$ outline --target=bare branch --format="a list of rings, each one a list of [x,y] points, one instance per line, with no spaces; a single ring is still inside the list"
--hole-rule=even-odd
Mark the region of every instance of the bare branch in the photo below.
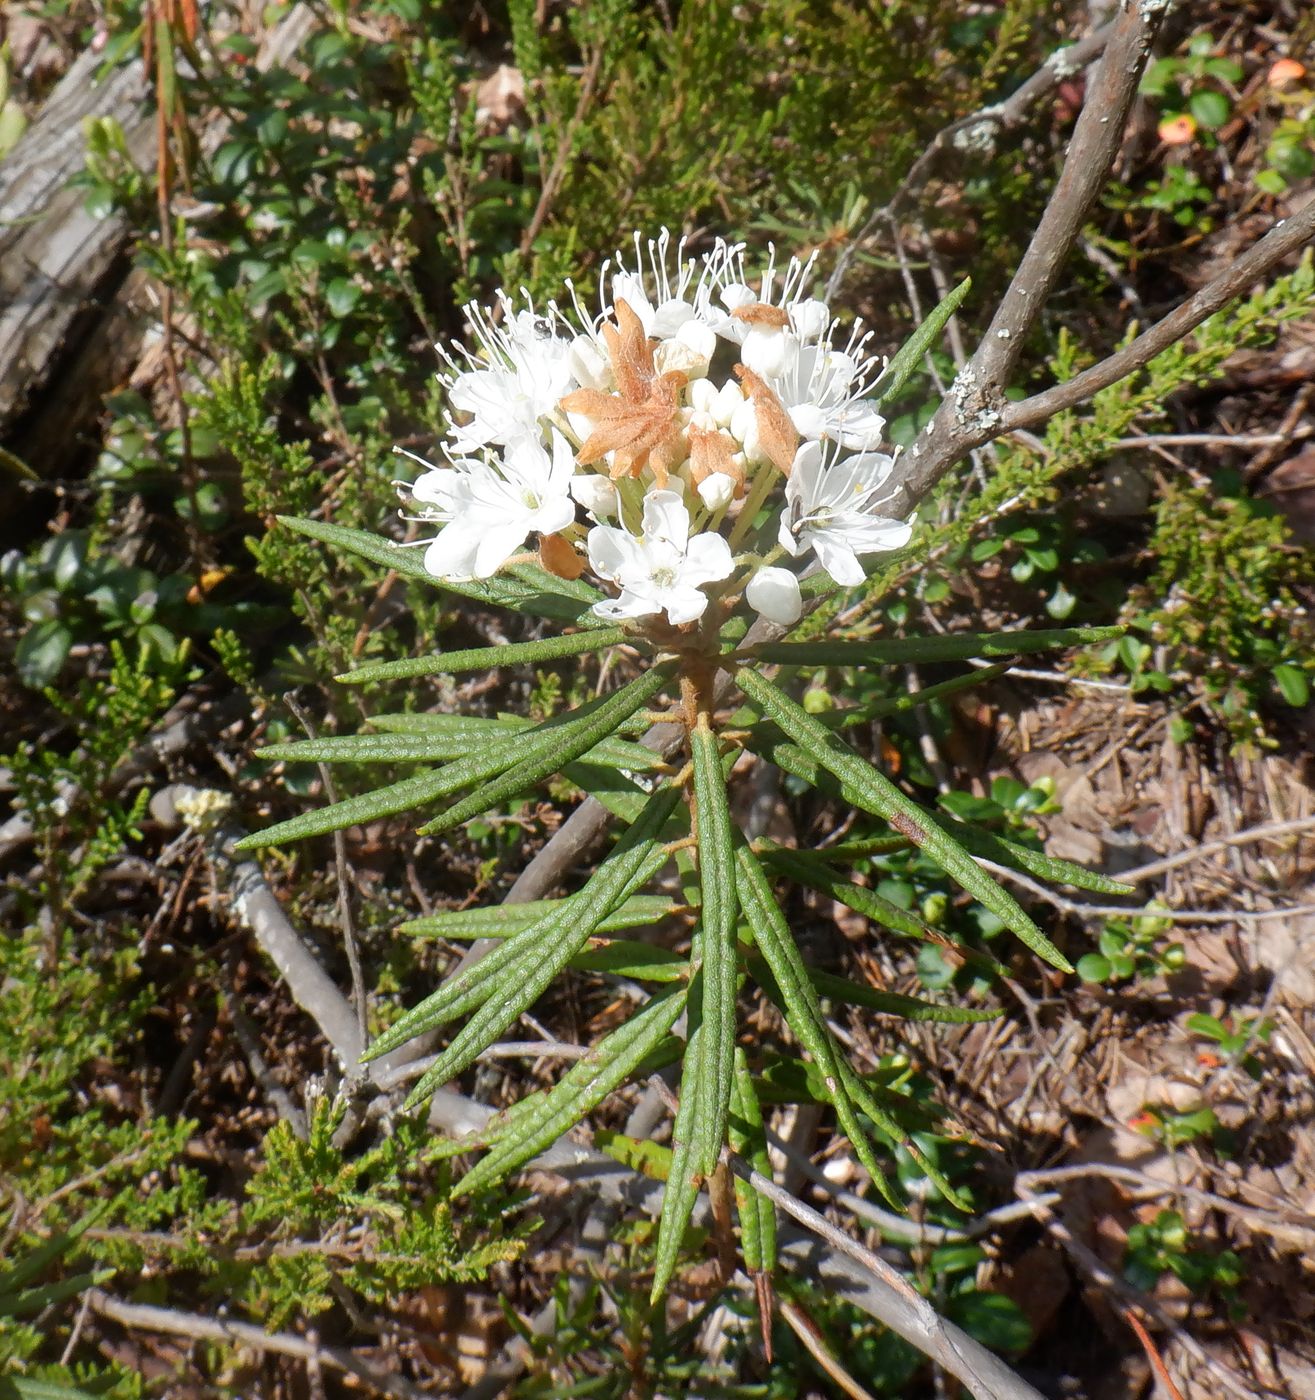
[[[781,1255],[807,1264],[811,1272],[859,1302],[854,1294],[860,1290],[863,1300],[859,1305],[963,1383],[977,1400],[1040,1400],[1040,1394],[1015,1374],[1005,1363],[936,1312],[900,1272],[830,1223],[826,1218],[772,1182],[726,1149],[721,1156],[735,1174],[804,1226],[816,1239],[801,1238],[793,1232],[783,1232]],[[819,1248],[819,1240],[832,1247],[829,1251]]]
[[[1095,394],[1145,367],[1154,357],[1188,335],[1212,315],[1243,293],[1285,259],[1309,247],[1315,239],[1315,201],[1291,218],[1279,222],[1219,276],[1125,348],[1064,383],[1005,408],[993,436],[1042,424],[1058,413],[1090,400]]]
[[[379,1370],[344,1348],[324,1346],[308,1338],[288,1333],[271,1333],[256,1325],[163,1308],[124,1302],[95,1287],[85,1294],[93,1311],[128,1328],[183,1336],[195,1342],[212,1341],[238,1346],[264,1354],[282,1355],[351,1375],[379,1393],[405,1400],[427,1400],[428,1393],[400,1376]]]
[[[1092,79],[1061,173],[1039,225],[977,351],[956,380],[933,420],[901,459],[899,486],[892,499],[891,514],[904,517],[957,460],[997,436],[1004,389],[1024,346],[1102,188],[1121,143],[1144,63],[1167,6],[1155,0],[1132,0],[1111,23],[1103,57]]]
[[[885,205],[874,212],[841,254],[827,283],[826,296],[829,301],[836,293],[861,244],[874,234],[879,225],[895,216],[926,183],[947,147],[974,146],[984,141],[997,145],[1000,136],[1021,126],[1035,105],[1053,92],[1064,79],[1082,70],[1103,52],[1113,30],[1113,23],[1106,23],[1075,44],[1057,48],[1031,76],[1003,101],[988,105],[942,128],[919,156]]]

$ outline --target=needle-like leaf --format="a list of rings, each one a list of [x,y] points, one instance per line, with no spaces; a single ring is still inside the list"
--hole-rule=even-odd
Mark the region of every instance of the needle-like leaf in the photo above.
[[[491,1150],[454,1188],[454,1196],[475,1192],[514,1171],[568,1131],[647,1060],[667,1036],[686,1004],[686,988],[678,988],[659,993],[573,1066],[552,1090],[520,1105],[512,1129],[500,1135]]]
[[[496,808],[593,749],[596,744],[610,736],[620,722],[646,705],[671,680],[671,666],[657,664],[622,688],[573,712],[548,735],[532,730],[523,737],[527,747],[518,754],[517,761],[419,829],[422,836],[448,831],[473,817]],[[539,735],[531,746],[531,735]]]
[[[721,754],[705,714],[691,734],[701,904],[699,929],[695,939],[695,958],[702,968],[700,1017],[703,1028],[703,1070],[708,1080],[701,1088],[694,1166],[705,1175],[715,1170],[724,1141],[734,1074],[737,970],[736,933],[738,909],[735,889],[734,844]]]
[[[361,684],[442,674],[453,674],[474,670],[485,670],[522,664],[537,664],[605,649],[624,640],[626,634],[619,628],[614,627],[492,647],[457,650],[361,667],[334,677],[342,684]]]
[[[1022,630],[975,634],[968,633],[919,637],[852,641],[788,642],[763,643],[751,649],[758,660],[788,665],[838,665],[865,666],[936,662],[1010,656],[1109,641],[1124,635],[1121,627],[1089,627],[1085,628]]]
[[[789,737],[820,764],[842,781],[855,804],[888,822],[892,829],[923,849],[951,878],[993,913],[1031,949],[1061,971],[1073,972],[1072,965],[1026,914],[1016,900],[985,874],[965,849],[882,774],[752,667],[741,667],[736,678],[744,693],[784,730]]]
[[[892,358],[874,388],[874,398],[879,403],[894,399],[912,374],[920,368],[927,353],[933,348],[951,317],[966,297],[971,288],[971,278],[966,278],[944,297]]]

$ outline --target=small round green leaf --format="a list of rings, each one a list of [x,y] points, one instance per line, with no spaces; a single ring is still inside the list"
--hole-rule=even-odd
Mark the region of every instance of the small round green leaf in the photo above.
[[[1193,93],[1189,101],[1189,110],[1201,127],[1213,130],[1223,126],[1230,118],[1232,109],[1231,104],[1225,95],[1216,91],[1206,90]]]

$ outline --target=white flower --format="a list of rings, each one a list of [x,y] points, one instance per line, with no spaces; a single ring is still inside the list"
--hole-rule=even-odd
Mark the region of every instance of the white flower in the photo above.
[[[595,573],[621,587],[620,597],[595,604],[594,612],[611,619],[646,617],[664,612],[674,626],[701,618],[709,600],[700,587],[730,577],[734,561],[725,538],[708,531],[689,538],[689,512],[676,492],[656,489],[644,498],[641,537],[619,527],[595,526],[588,535],[588,560]]]
[[[895,462],[891,456],[867,451],[840,460],[820,442],[807,441],[799,446],[786,487],[786,508],[780,521],[779,543],[796,558],[811,547],[825,571],[839,584],[850,587],[863,582],[865,574],[857,556],[902,548],[912,536],[911,524],[876,514],[873,508]]]
[[[792,572],[783,568],[766,566],[759,568],[750,580],[745,590],[745,599],[755,611],[768,620],[784,626],[792,626],[802,616],[802,598],[798,580]]]
[[[575,465],[572,449],[561,434],[553,431],[551,452],[535,439],[522,439],[509,446],[496,463],[475,459],[455,459],[447,468],[432,468],[411,487],[413,498],[427,507],[425,518],[446,522],[425,552],[425,569],[433,576],[455,582],[492,577],[533,533],[554,534],[574,522],[576,508],[569,489]]]
[[[695,297],[700,315],[718,334],[740,345],[742,363],[765,377],[778,371],[782,333],[788,331],[805,343],[823,337],[831,325],[831,316],[824,301],[807,294],[817,254],[803,261],[792,256],[783,270],[777,269],[775,247],[769,249],[769,259],[756,290],[749,284],[744,267],[744,244],[731,245],[720,240],[707,260],[708,275],[700,284]]]
[[[565,283],[582,335],[577,336],[572,356],[582,388],[606,388],[606,349],[600,326],[612,316],[616,301],[624,301],[637,316],[646,336],[659,342],[653,353],[658,373],[678,371],[695,381],[705,375],[716,348],[716,334],[701,312],[704,285],[710,275],[711,260],[686,257],[683,237],[675,245],[673,267],[671,233],[664,227],[657,238],[643,242],[637,232],[633,238],[633,265],[620,250],[604,263],[600,277],[600,311],[592,316],[582,305],[571,282]],[[553,315],[570,326],[571,319],[554,306]]]
[[[862,352],[867,338],[854,332],[845,350],[832,349],[828,338],[811,345],[785,333],[778,338],[783,347],[778,370],[765,376],[776,392],[801,437],[814,439],[831,438],[845,448],[867,452],[879,446],[886,421],[867,396],[883,368],[877,359]]]
[[[553,411],[575,382],[571,343],[553,333],[551,322],[530,309],[515,310],[506,295],[500,296],[503,324],[495,325],[483,309],[472,304],[466,307],[467,322],[482,353],[482,359],[463,351],[464,366],[439,346],[451,369],[446,378],[450,406],[468,417],[468,421],[451,425],[454,451],[465,454],[493,444],[504,445],[540,435],[540,420]]]
[[[634,236],[634,270],[630,270],[619,250],[615,257],[615,270],[607,280],[612,260],[604,264],[602,279],[611,303],[623,298],[640,318],[646,335],[663,340],[671,339],[698,314],[693,300],[688,295],[695,286],[699,261],[685,257],[685,241],[682,237],[676,244],[674,277],[668,263],[671,241],[670,231],[663,227],[656,239],[650,239],[644,246],[637,231]],[[700,286],[707,275],[705,261]]]

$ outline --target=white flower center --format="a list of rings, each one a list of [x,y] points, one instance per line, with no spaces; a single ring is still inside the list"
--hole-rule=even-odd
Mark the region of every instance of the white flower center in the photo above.
[[[654,584],[662,588],[669,588],[675,583],[676,575],[675,569],[666,565],[653,570],[651,577]]]

